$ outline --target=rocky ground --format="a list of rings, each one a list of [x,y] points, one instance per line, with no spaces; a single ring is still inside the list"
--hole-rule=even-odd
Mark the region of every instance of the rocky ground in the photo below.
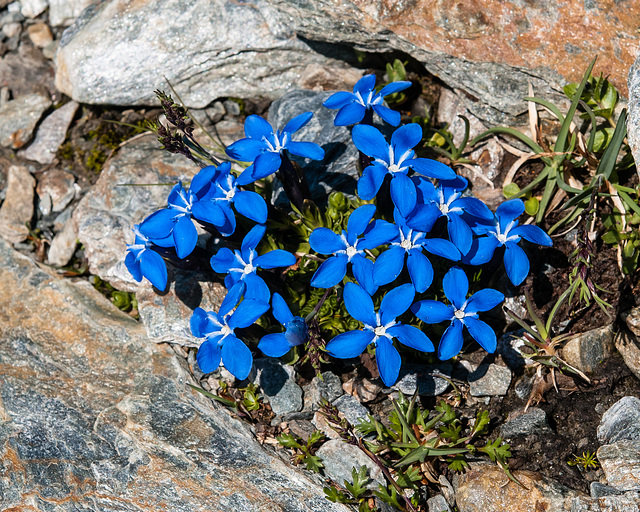
[[[465,425],[483,408],[490,413],[489,437],[506,439],[512,445],[509,466],[524,488],[509,480],[499,466],[479,457],[466,472],[452,472],[442,463],[435,478],[422,478],[421,511],[512,511],[631,512],[640,510],[640,311],[637,275],[622,277],[614,248],[597,242],[595,275],[611,294],[612,320],[595,305],[560,317],[571,336],[563,346],[563,358],[588,376],[589,381],[558,375],[556,391],[548,379],[541,389],[535,367],[515,352],[520,334],[506,316],[493,319],[503,335],[495,355],[469,349],[453,362],[404,365],[399,381],[385,389],[371,361],[329,363],[320,380],[306,366],[297,369],[270,358],[258,358],[246,382],[236,382],[224,369],[204,376],[195,362],[196,342],[187,322],[194,308],[217,309],[226,290],[208,268],[170,268],[170,288],[161,295],[146,282],[136,283],[123,265],[125,244],[131,241],[131,226],[165,203],[169,185],[198,171],[187,159],[164,152],[144,123],[161,115],[152,93],[167,77],[204,127],[224,145],[243,137],[243,119],[254,112],[277,124],[306,109],[319,112],[299,136],[323,145],[336,141],[331,169],[309,168],[315,194],[353,187],[356,150],[341,151],[351,133],[332,124],[333,113],[319,107],[331,90],[348,89],[366,70],[384,76],[384,62],[405,57],[418,91],[402,109],[406,121],[425,112],[461,140],[464,126],[458,115],[469,117],[473,136],[498,123],[523,122],[528,79],[541,96],[560,102],[562,83],[578,79],[594,51],[581,35],[553,30],[551,20],[541,24],[539,8],[514,5],[509,20],[495,1],[468,8],[459,2],[452,17],[441,3],[412,30],[422,4],[388,7],[386,2],[354,2],[350,9],[311,2],[259,1],[255,3],[154,1],[131,3],[112,0],[93,5],[83,0],[0,0],[0,297],[0,505],[3,510],[339,511],[350,507],[327,501],[321,488],[331,480],[341,486],[354,466],[367,465],[373,481],[385,481],[378,468],[358,449],[339,440],[318,411],[321,398],[331,401],[353,425],[369,414],[385,419],[391,411],[390,397],[417,394],[421,407],[431,410],[442,400],[454,406]],[[633,6],[624,11],[596,2],[568,10],[547,5],[549,19],[579,19],[604,42],[601,68],[630,100],[629,143],[637,153],[639,80]],[[508,307],[523,315],[524,291],[532,295],[537,312],[545,315],[566,285],[576,232],[554,238],[554,247],[536,253],[530,278],[507,299]],[[492,138],[468,155],[478,165],[457,170],[472,181],[474,193],[493,208],[502,201],[501,184],[515,157]],[[279,446],[274,437],[285,432],[305,440],[318,428],[329,439],[315,452],[325,466],[319,475],[290,464],[292,452]],[[252,382],[263,397],[257,411],[232,411],[188,388],[187,383],[234,398]],[[597,468],[566,464],[586,452],[597,454]],[[487,38],[497,39],[496,62],[482,62]],[[216,242],[202,236],[202,249]],[[447,33],[460,45],[446,43]],[[623,81],[631,67],[629,88]]]

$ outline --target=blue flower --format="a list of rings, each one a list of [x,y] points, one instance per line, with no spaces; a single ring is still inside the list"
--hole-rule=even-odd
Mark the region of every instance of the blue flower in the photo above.
[[[274,293],[272,300],[273,313],[275,317],[285,328],[285,332],[265,335],[259,342],[258,347],[264,354],[270,357],[280,357],[287,353],[293,347],[305,343],[308,339],[308,328],[304,318],[293,315],[283,298],[278,293]]]
[[[167,273],[166,266],[162,257],[151,249],[153,245],[151,241],[139,231],[139,225],[135,225],[133,230],[135,234],[134,244],[127,244],[127,253],[125,257],[125,265],[135,280],[139,283],[144,276],[159,290],[164,291],[167,284]]]
[[[423,249],[430,253],[455,261],[460,260],[460,252],[453,243],[447,240],[436,238],[429,239],[426,236],[436,218],[435,214],[430,224],[423,224],[424,231],[414,230],[407,225],[407,221],[396,208],[394,212],[395,223],[398,230],[397,236],[392,240],[389,248],[378,256],[374,264],[373,273],[374,284],[379,286],[390,283],[396,279],[404,267],[405,254],[407,258],[407,266],[412,283],[418,293],[426,291],[433,281],[434,271],[429,259],[422,253]]]
[[[426,323],[433,324],[448,321],[452,322],[442,336],[438,349],[438,357],[442,360],[450,359],[459,353],[463,344],[463,327],[466,327],[472,337],[488,352],[493,353],[497,344],[495,332],[484,322],[478,320],[478,312],[488,311],[492,309],[504,300],[504,295],[497,290],[489,289],[480,290],[467,299],[469,284],[466,275],[460,267],[452,267],[443,278],[443,287],[446,298],[450,301],[451,305],[432,300],[426,300],[415,303],[411,308],[412,312],[420,319]]]
[[[358,125],[353,128],[352,139],[359,151],[374,159],[371,165],[365,168],[361,177],[358,182],[358,194],[361,199],[367,200],[374,199],[388,173],[392,177],[390,186],[392,200],[403,216],[408,217],[417,204],[417,196],[415,184],[407,175],[408,171],[412,169],[420,174],[439,179],[452,179],[456,176],[453,170],[438,161],[424,158],[415,158],[415,153],[413,149],[422,139],[422,128],[417,124],[413,123],[402,126],[393,132],[391,139],[391,145],[387,143],[382,133],[372,126],[366,125]]]
[[[411,284],[402,285],[388,292],[383,298],[378,313],[374,309],[374,305],[370,295],[363,289],[354,283],[346,283],[343,296],[346,308],[351,316],[364,324],[364,329],[344,332],[336,336],[327,344],[326,349],[330,355],[339,358],[351,358],[360,355],[370,343],[374,343],[376,351],[376,362],[383,382],[388,386],[393,385],[397,379],[401,364],[400,356],[392,341],[394,337],[405,345],[423,352],[434,352],[434,346],[427,336],[417,327],[396,322],[396,318],[409,308],[414,298],[415,292]]]
[[[229,289],[238,283],[243,282],[246,286],[246,298],[261,300],[268,303],[271,295],[265,281],[257,275],[258,268],[269,269],[279,267],[287,267],[296,263],[295,255],[283,250],[274,250],[259,256],[255,250],[265,233],[265,225],[255,225],[243,239],[240,250],[231,251],[228,247],[220,249],[210,260],[212,269],[217,273],[228,274],[225,280],[225,286]]]
[[[263,314],[269,309],[269,303],[259,300],[245,299],[238,305],[241,298],[244,286],[239,284],[230,290],[221,305],[218,314],[212,311],[208,312],[198,307],[194,312],[190,321],[191,330],[194,336],[205,339],[200,346],[197,353],[197,361],[200,368],[204,373],[210,373],[217,369],[222,361],[226,369],[238,379],[243,380],[249,375],[253,362],[253,358],[250,350],[234,333],[235,328],[242,328],[250,326]]]
[[[200,203],[204,204],[211,203],[207,208],[208,216],[208,222],[214,225],[223,236],[229,236],[235,231],[236,221],[234,213],[230,204],[234,204],[236,211],[246,217],[260,224],[264,224],[267,219],[267,206],[261,195],[251,191],[239,190],[236,178],[231,173],[231,165],[228,161],[218,166],[214,181],[207,194]]]
[[[327,228],[317,228],[310,235],[309,242],[312,249],[321,254],[332,255],[320,265],[311,280],[311,285],[320,288],[329,288],[341,282],[345,276],[348,262],[352,264],[354,276],[367,292],[373,294],[377,288],[373,282],[373,262],[365,257],[365,249],[372,249],[388,242],[397,235],[397,228],[393,225],[384,221],[370,222],[376,210],[375,205],[364,205],[353,211],[348,219],[347,230],[338,235]],[[364,233],[364,237],[358,237]]]
[[[330,109],[340,109],[334,121],[335,126],[345,126],[358,123],[364,119],[367,112],[375,111],[385,122],[397,127],[401,119],[401,114],[383,105],[383,97],[404,90],[411,86],[411,82],[407,81],[392,82],[383,87],[377,94],[374,90],[376,79],[375,75],[370,74],[363,77],[356,83],[353,89],[353,93],[343,92],[338,92],[332,95],[323,102],[324,106]]]
[[[292,134],[306,125],[313,115],[310,111],[292,118],[281,131],[274,132],[272,126],[264,119],[256,115],[247,116],[244,127],[246,137],[235,142],[226,149],[227,155],[239,161],[254,162],[238,176],[237,184],[245,185],[278,171],[282,163],[281,155],[285,149],[291,154],[316,160],[322,160],[324,156],[324,150],[316,144],[311,142],[298,142],[292,141]]]
[[[181,182],[175,184],[168,197],[168,204],[167,208],[156,211],[144,220],[140,226],[140,232],[155,243],[164,247],[175,247],[177,255],[181,259],[186,258],[195,248],[198,236],[192,217],[203,222],[211,222],[214,215],[206,201],[200,201],[209,191],[217,171],[215,167],[209,166],[204,168],[192,179],[189,189],[185,190]]]
[[[524,202],[518,198],[503,203],[497,208],[493,223],[488,225],[480,223],[474,227],[476,233],[485,235],[474,240],[468,254],[465,258],[465,262],[475,265],[481,265],[491,260],[496,249],[501,246],[505,246],[504,263],[507,275],[512,283],[517,286],[524,281],[529,272],[530,266],[526,253],[517,245],[522,238],[534,243],[544,246],[552,246],[552,239],[539,227],[530,225],[518,226],[517,218],[524,212]]]
[[[458,176],[452,180],[441,180],[437,188],[428,180],[421,177],[414,177],[418,191],[418,205],[408,221],[409,227],[420,228],[426,220],[431,221],[433,213],[432,206],[437,207],[438,217],[447,217],[447,227],[450,239],[463,254],[468,254],[473,240],[473,231],[467,221],[469,216],[484,219],[493,219],[493,214],[483,202],[473,197],[461,197],[462,193],[467,187],[468,183],[465,178]]]

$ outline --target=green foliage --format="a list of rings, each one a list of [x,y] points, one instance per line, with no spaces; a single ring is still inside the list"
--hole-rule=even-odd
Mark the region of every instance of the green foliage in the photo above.
[[[132,312],[137,318],[137,311],[138,305],[136,297],[134,293],[121,291],[116,289],[110,284],[94,275],[90,277],[90,281],[94,288],[95,289],[107,297],[117,308],[125,312]]]
[[[622,271],[628,275],[632,275],[638,268],[640,260],[640,215],[634,211],[623,214],[616,209],[613,213],[607,214],[602,214],[603,225],[607,229],[602,236],[602,240],[609,245],[618,245],[621,247]],[[634,195],[633,201],[637,202],[639,196],[638,189],[631,189]]]
[[[381,88],[386,84],[397,81],[407,81],[407,73],[405,67],[408,62],[403,62],[396,58],[392,64],[388,63],[386,65],[386,69],[387,83],[383,84]],[[405,91],[402,91],[386,96],[385,100],[390,107],[395,107],[402,104],[407,100],[407,96],[405,95]]]
[[[583,452],[581,456],[575,455],[577,454],[572,454],[571,458],[566,463],[571,466],[580,466],[586,471],[590,469],[597,469],[599,465],[595,452],[586,451],[588,452]]]
[[[359,470],[352,468],[352,482],[345,480],[344,485],[347,492],[340,491],[334,486],[322,488],[328,501],[358,505],[358,512],[372,512],[369,502],[369,498],[372,494],[366,487],[371,480],[368,475],[368,470],[366,466],[361,466]]]
[[[315,430],[309,437],[306,443],[300,438],[291,434],[280,434],[277,438],[280,445],[291,449],[293,453],[291,460],[293,464],[297,465],[304,463],[307,469],[314,472],[319,473],[323,465],[321,459],[314,454],[318,447],[316,445],[324,441],[324,435],[321,431]]]

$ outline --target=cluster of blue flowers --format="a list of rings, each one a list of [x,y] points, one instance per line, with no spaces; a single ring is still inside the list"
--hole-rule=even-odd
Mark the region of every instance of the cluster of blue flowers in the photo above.
[[[544,246],[552,245],[549,236],[536,226],[517,224],[525,205],[518,199],[505,202],[493,214],[481,200],[464,194],[469,183],[447,166],[435,160],[416,157],[415,148],[422,139],[422,127],[413,123],[395,129],[389,142],[372,123],[374,112],[394,127],[400,123],[400,114],[383,105],[384,96],[409,88],[410,82],[393,82],[375,93],[375,77],[369,74],[356,83],[352,93],[339,92],[329,97],[323,105],[338,110],[335,125],[355,125],[352,131],[353,142],[368,163],[356,187],[362,200],[389,201],[379,195],[383,184],[388,179],[394,222],[376,219],[376,206],[369,203],[354,210],[348,218],[347,229],[338,234],[327,228],[317,228],[310,234],[309,245],[317,254],[327,256],[312,277],[311,286],[328,289],[340,284],[351,271],[342,295],[347,312],[364,326],[360,329],[340,333],[326,344],[327,353],[337,358],[354,358],[372,344],[381,378],[390,387],[398,378],[402,359],[392,340],[419,351],[434,352],[434,343],[417,327],[397,320],[408,311],[427,324],[449,323],[438,345],[438,357],[443,360],[453,357],[462,349],[464,328],[488,353],[496,349],[496,335],[492,328],[478,318],[478,313],[491,310],[505,299],[501,292],[485,288],[468,297],[469,283],[464,270],[455,264],[482,265],[491,260],[498,248],[504,246],[504,264],[508,277],[515,286],[523,282],[529,271],[529,261],[519,242],[523,239]],[[313,142],[292,141],[293,134],[310,121],[311,111],[293,118],[282,130],[275,131],[267,121],[252,114],[245,121],[245,137],[229,146],[226,153],[235,160],[252,163],[236,179],[228,162],[203,168],[193,179],[187,191],[180,182],[171,190],[167,207],[154,213],[134,228],[135,240],[128,248],[125,263],[136,281],[146,277],[157,289],[166,289],[167,273],[163,259],[154,249],[174,250],[178,258],[185,258],[196,248],[198,236],[194,221],[227,237],[235,232],[237,213],[257,223],[244,238],[238,251],[222,247],[211,259],[210,265],[217,274],[226,274],[224,281],[228,293],[217,313],[196,308],[190,322],[193,335],[203,340],[196,357],[202,372],[212,372],[222,363],[238,380],[248,377],[253,361],[250,349],[235,335],[235,329],[250,326],[270,309],[285,332],[265,335],[257,346],[266,356],[279,357],[310,339],[306,320],[293,314],[281,295],[271,292],[258,270],[292,267],[297,257],[282,249],[258,254],[257,248],[266,231],[267,206],[260,194],[241,188],[290,166],[289,154],[322,161],[325,152]],[[428,254],[453,262],[441,281],[448,303],[428,299],[414,302],[416,293],[425,293],[434,281],[434,269]],[[410,283],[399,283],[384,295],[376,312],[373,298],[379,287],[397,282],[406,265]],[[442,217],[449,239],[433,237],[432,230]],[[381,251],[375,259],[370,251]]]

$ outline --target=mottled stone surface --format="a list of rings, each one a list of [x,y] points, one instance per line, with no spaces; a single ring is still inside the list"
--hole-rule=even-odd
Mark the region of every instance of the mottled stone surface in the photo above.
[[[186,386],[192,380],[182,361],[171,349],[148,342],[143,326],[116,309],[87,283],[55,279],[0,240],[0,292],[4,298],[0,316],[0,510],[156,512],[162,510],[216,512],[323,512],[348,510],[343,506],[327,502],[319,485],[269,453],[256,442],[246,425],[232,418],[230,414]]]
[[[304,395],[304,409],[308,411],[317,410],[322,399],[332,402],[344,394],[341,381],[339,377],[330,371],[326,371],[321,374],[322,378],[314,377],[310,383],[303,387]]]
[[[640,163],[640,54],[636,53],[636,59],[629,71],[628,78],[629,100],[629,106],[627,128],[627,133],[628,143],[631,149],[635,161]],[[637,171],[640,175],[640,167],[637,167]]]
[[[84,246],[90,272],[111,283],[117,288],[128,291],[136,291],[139,286],[132,278],[124,265],[126,244],[133,242],[132,227],[154,211],[165,206],[172,185],[180,179],[188,180],[199,170],[185,158],[161,150],[154,136],[148,136],[136,140],[120,148],[116,154],[106,162],[96,185],[83,197],[74,213],[78,228],[78,238]],[[169,186],[156,186],[162,182]],[[126,185],[146,185],[151,186],[128,186]]]
[[[640,336],[640,307],[635,307],[629,311],[622,314],[622,317],[626,323],[628,327],[636,336]]]
[[[427,506],[429,512],[451,512],[451,509],[448,504],[443,495],[437,493],[437,495],[427,500]]]
[[[456,490],[456,503],[460,512],[507,512],[562,511],[565,500],[580,495],[554,481],[549,480],[537,473],[529,471],[514,471],[514,476],[520,480],[526,488],[511,481],[500,468],[488,463],[473,463],[467,473],[454,476],[454,486]]]
[[[354,397],[351,395],[343,395],[334,401],[333,404],[344,417],[354,426],[358,424],[361,419],[366,419],[370,411]]]
[[[25,158],[36,161],[43,164],[48,164],[54,161],[57,151],[64,141],[66,136],[67,130],[78,108],[78,103],[71,101],[54,111],[42,121],[36,133],[34,141],[20,154]]]
[[[302,388],[295,383],[295,372],[292,366],[284,364],[279,360],[274,358],[261,358],[255,360],[254,364],[257,374],[256,373],[255,383],[260,386],[262,392],[267,396],[273,412],[277,415],[281,415],[301,411],[303,406],[303,395]]]
[[[217,98],[228,96],[279,98],[289,89],[299,87],[307,68],[324,67],[332,77],[330,88],[342,88],[345,78],[352,84],[358,76],[348,72],[349,67],[338,59],[348,55],[336,49],[330,58],[318,53],[296,35],[292,20],[285,19],[266,1],[247,2],[163,0],[146,0],[135,2],[124,0],[111,0],[89,7],[63,35],[56,57],[56,86],[78,102],[129,105],[155,104],[154,88],[166,89],[166,80],[170,81],[188,107],[203,108]],[[158,26],[167,28],[158,32]]]
[[[355,446],[346,443],[339,439],[334,439],[326,442],[316,453],[323,461],[325,468],[325,474],[338,484],[344,487],[344,480],[353,483],[352,470],[355,466],[357,472],[361,466],[366,466],[368,470],[368,474],[371,480],[367,486],[368,488],[377,490],[379,483],[384,485],[385,479],[380,470],[371,459]]]
[[[33,217],[34,207],[34,195],[35,180],[24,166],[13,165],[9,167],[5,200],[0,208],[0,237],[12,243],[18,243],[24,241],[27,237],[29,233],[28,225]]]
[[[49,22],[52,27],[63,26],[68,26],[77,18],[86,7],[94,3],[94,0],[49,0]]]
[[[445,392],[449,386],[449,382],[445,379],[438,377],[443,376],[450,380],[453,367],[449,364],[425,365],[409,364],[404,364],[401,368],[398,381],[391,388],[400,391],[407,396],[413,396],[417,389],[420,396],[438,396]]]
[[[625,440],[640,441],[640,399],[633,396],[627,396],[620,399],[607,410],[603,415],[597,430],[598,441],[602,444],[608,444],[616,441]]]
[[[2,121],[0,124],[0,145],[17,149],[25,145],[31,138],[35,127],[42,115],[50,106],[51,102],[49,98],[40,94],[31,94],[9,101],[0,107],[0,118]]]
[[[507,393],[511,380],[511,372],[508,368],[494,364],[481,364],[473,371],[468,376],[471,396],[501,396]]]
[[[55,213],[63,211],[76,196],[77,189],[75,183],[75,178],[71,173],[58,169],[52,169],[41,174],[36,189],[39,199],[39,208],[43,215],[48,215],[53,212]]]
[[[548,423],[545,412],[538,408],[531,408],[526,412],[510,419],[501,426],[500,431],[501,438],[509,439],[535,434],[551,433]]]
[[[60,267],[67,265],[73,256],[77,245],[77,227],[75,221],[71,218],[69,218],[61,231],[56,234],[51,242],[47,256],[47,264]]]
[[[617,334],[614,340],[616,348],[623,358],[624,361],[628,368],[640,379],[640,343],[637,336],[624,329]]]
[[[594,371],[599,363],[612,353],[614,346],[613,340],[614,336],[613,326],[609,325],[588,331],[574,336],[567,341],[563,347],[562,352],[562,357],[566,362],[584,372],[589,373]]]
[[[636,440],[622,440],[601,446],[597,452],[597,457],[603,469],[608,484],[613,487],[620,490],[640,490],[640,443]]]
[[[625,493],[625,495],[617,496],[605,496],[597,498],[582,496],[570,499],[570,505],[565,507],[570,512],[640,512],[640,493]]]

